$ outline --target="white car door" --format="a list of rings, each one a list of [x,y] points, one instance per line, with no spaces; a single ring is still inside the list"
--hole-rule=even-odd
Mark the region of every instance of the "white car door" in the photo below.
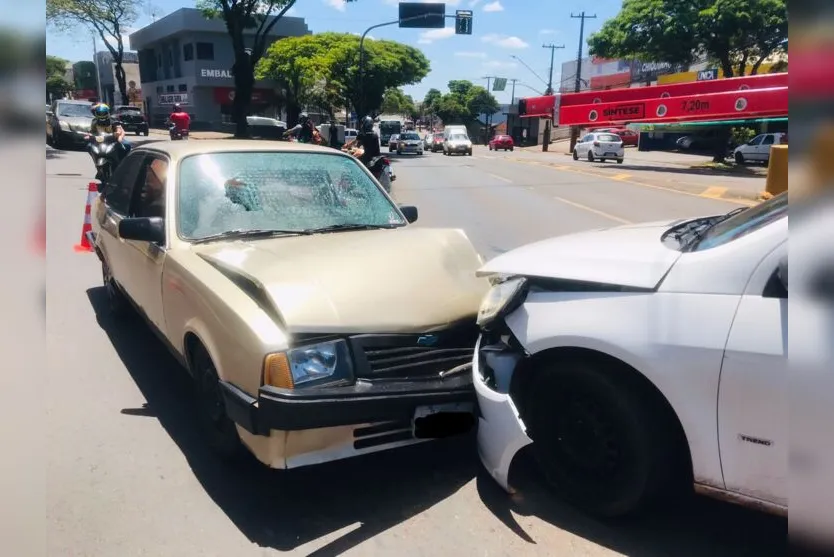
[[[762,134],[755,137],[742,147],[741,150],[743,156],[746,161],[756,161],[760,160],[759,155],[758,149],[761,143],[765,136]]]
[[[757,155],[757,160],[762,162],[769,161],[770,150],[775,140],[775,136],[772,134],[766,134],[761,143],[756,147]]]
[[[780,279],[780,263],[787,265],[787,239],[765,257],[755,270],[741,299],[729,334],[720,376],[718,403],[718,429],[720,454],[726,489],[740,494],[780,505],[787,506],[788,452],[787,348],[788,307],[787,290]]]

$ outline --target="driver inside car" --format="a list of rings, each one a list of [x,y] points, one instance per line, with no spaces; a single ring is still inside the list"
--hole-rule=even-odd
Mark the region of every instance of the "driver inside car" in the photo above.
[[[167,175],[168,165],[166,161],[156,159],[148,166],[145,178],[145,184],[141,194],[141,216],[146,217],[165,217],[165,186]]]

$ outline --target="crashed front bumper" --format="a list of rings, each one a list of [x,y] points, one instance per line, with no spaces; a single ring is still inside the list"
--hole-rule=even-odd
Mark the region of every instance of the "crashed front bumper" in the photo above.
[[[473,368],[472,377],[479,408],[477,439],[479,458],[490,475],[507,491],[512,490],[508,484],[508,477],[511,464],[518,451],[533,442],[526,434],[526,428],[510,395],[510,387],[515,370],[524,357],[520,350],[513,348],[506,344],[491,342],[483,334],[478,340],[473,358]]]

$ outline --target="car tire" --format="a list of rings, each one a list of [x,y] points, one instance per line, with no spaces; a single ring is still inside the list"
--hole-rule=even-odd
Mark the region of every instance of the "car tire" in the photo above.
[[[609,518],[636,513],[660,496],[674,493],[674,480],[686,477],[680,471],[681,455],[671,420],[654,397],[646,394],[646,389],[624,375],[632,372],[579,358],[541,363],[524,389],[522,415],[533,443],[532,450],[550,486],[568,503],[594,516]]]
[[[736,164],[740,165],[744,165],[746,161],[745,160],[743,155],[741,152],[737,152],[734,157],[735,159]]]
[[[617,160],[617,164],[622,164],[624,161],[624,159],[622,158],[618,158]]]
[[[470,149],[467,153],[468,156],[472,156],[473,155],[473,151],[471,150]]]
[[[591,150],[589,150],[587,156],[588,162],[594,162],[595,160],[593,153]]]
[[[130,303],[113,278],[112,273],[105,259],[102,263],[102,281],[107,295],[108,311],[112,317],[121,318],[127,316],[131,308]]]
[[[579,160],[578,152],[575,150],[574,149],[572,156],[573,160]]]
[[[607,159],[603,158],[602,158],[598,160],[602,163],[605,163]]]
[[[396,150],[397,155],[402,155],[402,151],[398,149],[397,152]]]
[[[514,150],[514,147],[510,147],[509,150],[511,152],[515,151]]]
[[[243,447],[234,422],[228,417],[218,374],[209,354],[202,344],[195,342],[189,353],[189,363],[193,376],[196,400],[198,406],[197,413],[199,424],[210,449],[224,460],[233,460],[241,456]]]

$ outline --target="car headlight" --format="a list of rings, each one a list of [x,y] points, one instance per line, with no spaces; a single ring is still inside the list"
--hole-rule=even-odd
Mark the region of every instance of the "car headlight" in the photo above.
[[[353,370],[352,362],[346,340],[336,340],[292,349],[284,352],[270,354],[265,358],[263,384],[283,388],[292,388],[305,385],[323,382],[331,382],[351,378]]]
[[[525,300],[528,290],[528,281],[522,277],[507,280],[494,285],[483,299],[477,317],[477,323],[480,328],[486,331],[498,320],[518,308]]]

